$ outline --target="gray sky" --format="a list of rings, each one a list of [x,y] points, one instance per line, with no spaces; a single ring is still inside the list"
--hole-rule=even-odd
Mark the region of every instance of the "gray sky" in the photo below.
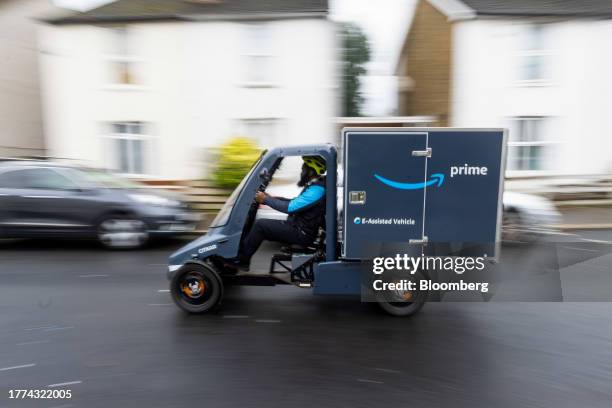
[[[399,51],[406,33],[406,29],[411,18],[411,13],[416,0],[330,0],[331,12],[332,19],[339,21],[352,21],[361,26],[369,38],[372,51],[372,60],[368,67],[368,74],[363,80],[362,90],[366,99],[364,110],[366,114],[379,116],[391,114],[396,102],[395,80],[392,76]],[[82,10],[94,7],[109,2],[109,0],[53,0],[57,5]]]

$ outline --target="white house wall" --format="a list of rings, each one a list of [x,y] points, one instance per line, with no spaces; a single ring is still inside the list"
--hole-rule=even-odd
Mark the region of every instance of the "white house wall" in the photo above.
[[[0,1],[0,156],[36,156],[45,154],[42,114],[40,98],[39,68],[37,63],[38,55],[36,48],[37,36],[35,17],[52,12],[54,8],[49,2],[38,0]]]
[[[112,37],[108,29],[92,26],[43,26],[40,32],[44,109],[50,155],[104,167],[109,167],[108,124],[113,122],[138,121],[148,123],[147,132],[151,138],[147,176],[171,179],[197,178],[202,176],[208,163],[210,148],[217,146],[230,136],[241,135],[240,119],[279,119],[279,131],[276,137],[260,141],[266,146],[326,142],[335,140],[332,118],[336,115],[336,69],[334,24],[324,19],[302,19],[269,22],[270,43],[269,52],[273,59],[274,81],[264,86],[253,86],[245,80],[245,39],[249,32],[246,23],[229,22],[153,23],[132,25],[129,29],[133,61],[139,81],[138,85],[113,85],[107,80],[110,61],[114,56],[108,52]]]
[[[546,24],[547,80],[532,84],[519,81],[517,77],[521,32],[529,21],[522,20],[484,19],[458,22],[454,24],[453,33],[451,126],[477,126],[490,127],[509,126],[512,117],[529,116],[547,117],[544,129],[544,139],[550,143],[544,165],[545,172],[568,174],[604,173],[612,171],[612,126],[610,115],[612,100],[612,21],[576,20]]]

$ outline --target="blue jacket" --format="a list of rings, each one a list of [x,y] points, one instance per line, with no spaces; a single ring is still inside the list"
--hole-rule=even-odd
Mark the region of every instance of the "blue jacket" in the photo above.
[[[312,180],[302,191],[298,196],[292,199],[280,198],[265,196],[264,204],[278,211],[289,214],[287,221],[300,229],[305,234],[314,239],[318,232],[319,227],[324,227],[324,221],[326,197],[325,177]]]

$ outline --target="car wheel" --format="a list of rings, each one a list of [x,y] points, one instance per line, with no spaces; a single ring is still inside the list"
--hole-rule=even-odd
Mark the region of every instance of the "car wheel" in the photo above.
[[[427,292],[416,289],[412,291],[408,290],[380,291],[376,293],[376,300],[380,308],[387,313],[393,316],[404,317],[411,316],[419,312],[424,305],[427,299]],[[420,272],[414,275],[416,281],[424,279],[423,275]],[[401,282],[402,276],[399,276],[391,278],[390,282]]]
[[[527,231],[527,226],[525,225],[519,212],[515,210],[503,211],[502,222],[502,242],[511,243],[531,242],[533,238]]]
[[[208,266],[200,264],[192,264],[188,263],[181,267],[174,275],[170,284],[170,289],[173,299],[179,308],[189,313],[200,314],[208,312],[215,309],[221,302],[223,297],[223,284],[221,278],[213,269]]]
[[[129,216],[121,216],[118,215],[106,217],[98,224],[97,235],[99,242],[108,248],[113,249],[132,249],[139,248],[145,245],[149,238],[146,225],[143,221]]]

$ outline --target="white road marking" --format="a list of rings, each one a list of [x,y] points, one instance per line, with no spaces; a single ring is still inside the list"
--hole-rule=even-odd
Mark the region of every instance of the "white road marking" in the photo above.
[[[171,291],[168,289],[161,289],[157,291],[160,293],[168,293]]]
[[[50,341],[48,340],[40,340],[38,341],[33,341],[17,343],[16,345],[19,346],[29,345],[36,344],[40,344],[47,343]]]
[[[27,364],[16,366],[1,368],[0,367],[0,372],[5,371],[13,370],[16,369],[27,368],[35,366],[37,364],[32,363],[31,364]]]
[[[385,382],[380,381],[365,379],[358,378],[357,381],[360,382],[369,383],[378,384],[382,384]]]
[[[250,317],[247,315],[224,315],[221,317],[228,319],[245,319]]]
[[[44,330],[46,332],[53,331],[66,330],[73,329],[76,327],[74,326],[61,326],[63,327],[57,326],[59,327],[51,327]]]
[[[170,306],[173,304],[171,303],[155,303],[151,304],[146,305],[148,306]]]
[[[600,240],[592,239],[582,238],[582,241],[595,243],[606,244],[612,244],[612,241]]]
[[[283,322],[281,320],[269,319],[258,319],[254,321],[258,323],[279,323]]]
[[[579,251],[594,252],[601,252],[597,250],[588,249],[584,248],[570,247],[565,246],[561,248]]]
[[[379,368],[374,368],[374,370],[375,370],[388,373],[401,374],[401,371],[391,369]]]
[[[80,278],[89,278],[104,277],[108,277],[111,275],[103,274],[91,274],[87,275],[79,275]]]
[[[63,405],[55,406],[49,408],[69,408],[74,407],[74,404],[65,404]]]
[[[578,234],[565,232],[555,231],[548,231],[542,230],[544,231],[538,231],[538,234],[545,235],[550,235],[569,236],[578,236]]]
[[[28,331],[38,330],[47,329],[53,327],[52,325],[48,325],[44,326],[30,328],[26,328],[23,330]]]
[[[52,388],[56,387],[60,387],[70,385],[80,384],[83,382],[79,380],[75,380],[77,381],[72,381],[60,383],[53,384],[47,385],[47,387]]]

